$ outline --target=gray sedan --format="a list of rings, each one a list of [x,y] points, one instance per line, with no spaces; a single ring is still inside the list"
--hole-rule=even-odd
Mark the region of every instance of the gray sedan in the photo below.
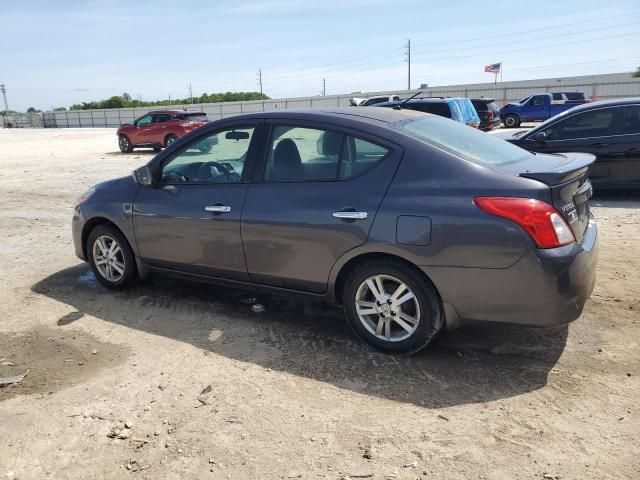
[[[550,326],[576,320],[594,287],[597,256],[597,231],[588,203],[592,191],[586,172],[595,157],[587,154],[537,155],[451,120],[407,110],[368,108],[293,110],[250,114],[213,122],[177,140],[131,176],[96,185],[78,199],[73,220],[73,234],[77,256],[89,262],[97,279],[108,288],[123,289],[154,273],[259,290],[297,294],[343,305],[348,322],[359,336],[376,347],[394,351],[413,352],[425,347],[441,329],[466,322],[491,321]]]

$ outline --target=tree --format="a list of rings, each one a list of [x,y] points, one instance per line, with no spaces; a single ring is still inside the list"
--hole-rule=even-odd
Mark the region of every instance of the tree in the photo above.
[[[640,78],[640,67],[638,67],[635,72],[633,72],[632,71],[631,76],[635,78]]]
[[[126,92],[122,94],[122,98],[128,102],[131,101],[132,97],[131,98],[130,94],[126,93]]]
[[[57,107],[52,109],[54,110],[52,111],[65,111],[67,110],[66,107]]]
[[[27,113],[36,113],[41,111],[33,107],[30,107],[27,109]]]

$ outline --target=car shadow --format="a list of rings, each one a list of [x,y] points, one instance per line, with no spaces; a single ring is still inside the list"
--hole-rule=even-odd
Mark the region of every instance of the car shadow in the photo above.
[[[152,149],[145,149],[139,150],[137,149],[129,153],[126,153],[119,151],[106,152],[103,154],[111,156],[128,157],[134,157],[140,155],[147,155],[151,156],[155,155],[160,152],[156,152]]]
[[[157,276],[131,290],[115,293],[99,285],[88,266],[81,264],[55,273],[34,285],[31,290],[73,307],[76,311],[62,317],[57,324],[62,328],[82,319],[85,314],[126,327],[174,339],[223,356],[327,383],[363,394],[430,408],[485,402],[511,397],[544,387],[549,373],[566,346],[567,326],[552,329],[541,329],[503,325],[485,324],[445,333],[430,348],[411,356],[392,355],[374,350],[355,337],[346,323],[340,308],[320,303],[302,302],[286,297],[262,294]]]

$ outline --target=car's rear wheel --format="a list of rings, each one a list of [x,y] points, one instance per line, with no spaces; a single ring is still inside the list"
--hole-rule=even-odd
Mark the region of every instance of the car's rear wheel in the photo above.
[[[167,147],[172,143],[178,139],[177,135],[171,134],[165,138],[165,147]]]
[[[118,141],[119,147],[122,153],[129,153],[133,151],[133,147],[130,142],[129,138],[125,135],[120,135]]]
[[[155,152],[159,152],[163,149],[160,147],[154,147],[153,150]]]
[[[123,289],[131,285],[137,276],[137,272],[134,255],[126,239],[115,227],[108,225],[99,225],[90,232],[87,241],[86,251],[92,270],[98,281],[108,288],[115,289]]]
[[[506,115],[503,120],[505,127],[510,128],[516,128],[520,125],[520,121],[518,117],[515,115],[509,114],[511,115]]]
[[[438,295],[432,284],[422,275],[412,267],[400,261],[386,260],[367,261],[355,268],[347,280],[343,294],[343,302],[348,322],[359,336],[375,347],[389,351],[413,353],[427,346],[440,330],[444,324]]]

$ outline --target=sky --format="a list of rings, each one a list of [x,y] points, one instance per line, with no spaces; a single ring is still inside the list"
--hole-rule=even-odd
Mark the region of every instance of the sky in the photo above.
[[[258,91],[256,72],[262,69],[263,91],[273,98],[319,95],[325,78],[327,95],[407,88],[406,41],[411,39],[411,87],[493,82],[493,75],[483,72],[486,64],[503,62],[503,81],[632,71],[640,65],[640,2],[636,0],[491,1],[335,0],[218,0],[212,1],[176,0],[3,0],[0,12],[0,82],[6,85],[9,109],[23,111],[32,106],[44,110],[126,93],[147,100],[188,97],[190,83],[194,95],[225,91]]]

